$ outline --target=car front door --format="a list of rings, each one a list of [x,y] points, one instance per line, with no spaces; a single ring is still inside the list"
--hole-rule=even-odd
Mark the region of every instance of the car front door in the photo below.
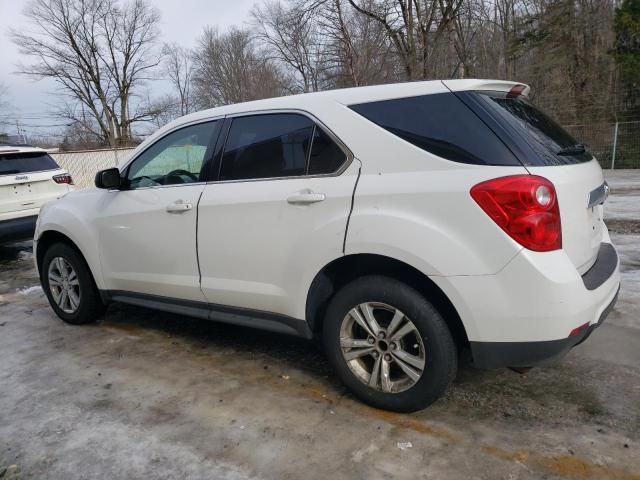
[[[205,187],[199,206],[198,244],[203,293],[211,304],[238,307],[281,314],[296,318],[304,318],[305,286],[322,266],[341,255],[353,193],[359,171],[359,164],[328,130],[306,115],[295,113],[264,113],[238,116],[226,120],[230,125],[220,160],[218,179]]]
[[[200,289],[196,247],[197,205],[204,187],[204,174],[210,167],[210,161],[222,120],[201,123],[184,127],[167,134],[136,157],[124,171],[123,187],[104,196],[96,222],[99,233],[100,257],[104,280],[109,290],[139,293],[184,300],[205,301]]]

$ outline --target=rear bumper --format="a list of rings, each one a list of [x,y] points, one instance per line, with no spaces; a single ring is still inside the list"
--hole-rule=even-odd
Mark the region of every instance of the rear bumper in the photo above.
[[[29,239],[33,238],[38,215],[32,215],[30,216],[23,217],[0,221],[0,243],[12,241]]]
[[[563,357],[574,347],[585,341],[595,329],[599,327],[605,320],[614,307],[618,297],[619,289],[613,299],[601,314],[597,323],[591,325],[586,329],[575,335],[563,339],[534,342],[470,342],[474,365],[480,368],[523,367],[537,366],[552,362]]]
[[[587,338],[605,319],[615,304],[620,284],[619,259],[614,247],[607,241],[602,243],[597,260],[591,269],[581,276],[565,252],[561,250],[542,253],[523,250],[504,268],[494,275],[449,277],[432,277],[452,302],[459,314],[470,342],[474,363],[477,367],[490,368],[509,366],[524,367],[539,365],[561,357],[573,347]],[[578,333],[570,334],[579,328]]]

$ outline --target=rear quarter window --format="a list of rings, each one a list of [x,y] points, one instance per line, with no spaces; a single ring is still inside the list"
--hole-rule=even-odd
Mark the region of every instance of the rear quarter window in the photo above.
[[[341,149],[330,137],[326,132],[316,126],[314,132],[309,156],[308,175],[330,174],[335,172],[346,162],[346,155]]]
[[[448,160],[460,163],[483,165],[500,165],[517,166],[522,165],[509,149],[479,117],[452,93],[441,93],[428,95],[365,103],[349,106],[352,110],[400,138],[428,152]]]
[[[58,169],[59,167],[53,159],[47,154],[43,152],[15,153],[0,153],[0,175],[12,175]]]

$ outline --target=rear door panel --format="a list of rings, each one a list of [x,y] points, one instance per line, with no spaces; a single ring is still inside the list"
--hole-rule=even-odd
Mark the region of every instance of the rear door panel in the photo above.
[[[316,273],[326,264],[341,255],[354,188],[358,177],[359,162],[354,160],[342,174],[336,177],[266,180],[207,184],[199,204],[198,219],[198,248],[202,291],[210,303],[267,311],[302,318],[303,312],[293,304],[304,304],[308,287]],[[325,195],[325,200],[314,204],[298,205],[289,203],[287,199],[305,191],[311,191]]]
[[[344,145],[333,151],[340,141],[332,137],[307,115],[299,112],[270,112],[242,115],[227,119],[228,135],[220,144],[219,176],[205,186],[198,208],[198,253],[202,291],[209,303],[277,313],[300,319],[304,318],[308,288],[319,270],[342,254],[352,199],[361,164],[348,154]],[[330,152],[344,159],[336,163],[326,162]]]

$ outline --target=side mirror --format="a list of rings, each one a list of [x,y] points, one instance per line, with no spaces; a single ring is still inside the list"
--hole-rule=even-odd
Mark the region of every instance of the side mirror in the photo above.
[[[122,183],[122,179],[118,168],[109,168],[111,169],[102,170],[97,173],[95,177],[95,186],[100,189],[119,189]]]

